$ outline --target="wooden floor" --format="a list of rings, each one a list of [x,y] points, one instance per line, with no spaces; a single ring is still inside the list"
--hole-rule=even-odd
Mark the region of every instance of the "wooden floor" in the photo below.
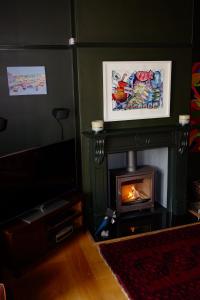
[[[104,262],[98,251],[98,246],[94,242],[92,238],[88,232],[82,232],[55,250],[46,257],[39,263],[26,271],[18,278],[13,278],[10,285],[12,290],[11,292],[13,300],[123,300],[127,298],[108,267]]]
[[[117,281],[99,253],[98,246],[87,231],[83,231],[73,237],[54,250],[42,259],[37,264],[26,270],[18,278],[11,276],[9,279],[9,290],[13,300],[124,300],[128,297],[125,295]],[[164,229],[161,231],[172,230],[182,227],[190,226],[194,226],[199,223],[194,224],[179,226],[172,228]],[[130,238],[136,238],[140,236],[151,234],[156,234],[160,231],[150,232],[133,236]],[[130,237],[119,238],[121,239],[126,239]]]

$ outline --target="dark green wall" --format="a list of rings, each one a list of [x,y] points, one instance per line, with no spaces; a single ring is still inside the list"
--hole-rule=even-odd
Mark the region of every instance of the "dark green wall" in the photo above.
[[[23,150],[28,148],[46,145],[60,141],[61,137],[61,128],[52,114],[53,109],[57,107],[66,107],[70,109],[69,119],[62,121],[64,129],[64,138],[69,139],[75,137],[75,111],[74,104],[73,81],[72,50],[63,50],[30,49],[28,50],[0,50],[0,64],[1,68],[0,83],[0,116],[8,119],[7,129],[0,133],[0,155],[14,152],[19,150]],[[9,96],[7,76],[7,67],[16,67],[19,66],[45,66],[47,89],[47,94],[43,95],[31,95]]]
[[[59,0],[59,3],[53,1],[43,0],[25,1],[27,0],[13,0],[11,1],[4,1],[1,3],[0,16],[0,45],[15,44],[20,45],[36,45],[40,44],[45,45],[51,44],[52,45],[67,45],[69,37],[71,36],[71,11],[70,0]]]
[[[78,49],[78,65],[80,110],[81,120],[81,131],[90,130],[91,126],[91,121],[97,119],[103,119],[103,82],[102,61],[117,61],[158,60],[172,60],[171,95],[171,109],[170,118],[155,119],[120,122],[107,122],[104,127],[109,128],[138,127],[178,124],[178,116],[181,114],[189,114],[190,85],[191,77],[191,57],[192,53],[190,47],[176,47],[160,48],[116,47],[86,47]]]
[[[70,109],[69,119],[61,121],[64,128],[64,139],[74,138],[75,134],[75,117],[76,113],[74,105],[74,85],[73,62],[73,51],[68,45],[68,39],[72,36],[71,0],[61,0],[57,3],[45,0],[41,1],[37,0],[32,2],[23,0],[14,0],[10,2],[4,1],[1,6],[0,15],[0,103],[0,117],[8,119],[7,129],[0,134],[0,155],[10,153],[28,148],[46,145],[60,141],[61,137],[61,128],[52,114],[52,110],[58,107]],[[6,67],[16,67],[18,66],[44,66],[46,71],[47,95],[35,95],[9,96]]]
[[[170,118],[108,122],[105,123],[105,129],[130,128],[169,125],[177,125],[179,114],[189,114],[189,109],[191,78],[192,48],[193,38],[193,1],[189,0],[183,2],[179,0],[159,1],[161,0],[149,1],[146,0],[142,1],[128,0],[124,2],[118,1],[108,1],[104,0],[98,3],[92,0],[75,0],[75,36],[78,43],[77,48],[78,90],[80,114],[80,131],[91,130],[91,121],[97,119],[103,119],[103,85],[102,62],[107,61],[164,60],[172,60],[172,66]],[[88,199],[90,199],[91,189],[91,182],[89,178],[89,163],[91,159],[89,152],[89,147],[87,139],[82,136],[82,155],[83,187],[85,192],[89,195]]]
[[[28,2],[24,0],[13,0],[12,3],[3,1],[0,12],[0,59],[3,76],[1,80],[3,87],[1,91],[2,106],[0,111],[11,109],[11,97],[7,96],[5,70],[6,65],[47,65],[48,96],[38,98],[41,110],[46,102],[49,110],[52,105],[61,105],[75,94],[77,103],[76,112],[78,122],[80,121],[80,131],[89,130],[91,121],[103,116],[102,60],[172,60],[171,111],[170,118],[107,123],[106,128],[115,128],[168,125],[178,124],[178,115],[188,113],[189,109],[192,45],[198,34],[199,30],[193,30],[193,4],[198,5],[197,1],[188,0],[148,1],[128,0],[123,2],[119,0],[60,0],[59,3],[45,0],[41,1]],[[82,139],[82,154],[84,189],[90,191],[88,175],[88,150],[87,141]],[[68,45],[68,40],[72,35],[78,43],[71,49]],[[21,103],[28,107],[26,97],[19,97],[19,102],[15,104]],[[51,125],[49,131],[44,133],[46,139],[51,139]],[[195,24],[199,24],[195,13]],[[36,123],[38,119],[35,114],[33,118]],[[35,104],[33,96],[30,101]]]
[[[75,0],[76,37],[78,42],[82,43],[105,42],[128,43],[126,42],[147,43],[162,43],[166,44],[173,43],[191,43],[192,35],[192,16],[193,0],[188,0],[184,1],[180,0],[170,0],[166,1],[156,0],[152,1],[146,0],[141,1],[135,0],[127,0],[122,2],[121,0],[104,0],[100,1],[88,0]]]

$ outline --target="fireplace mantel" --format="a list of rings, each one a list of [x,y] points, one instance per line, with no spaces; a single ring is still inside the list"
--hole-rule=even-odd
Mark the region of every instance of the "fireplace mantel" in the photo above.
[[[100,221],[105,215],[106,210],[109,206],[108,191],[108,154],[126,152],[130,150],[138,151],[142,150],[166,147],[168,148],[168,196],[167,207],[168,211],[175,215],[185,214],[187,206],[187,165],[188,143],[188,136],[189,126],[177,126],[167,126],[125,129],[106,130],[96,133],[91,131],[83,132],[83,136],[87,138],[89,145],[89,152],[90,184],[91,188],[90,195],[86,202],[86,214],[89,226],[93,232],[97,227]]]
[[[85,136],[91,139],[94,147],[94,161],[99,164],[102,163],[105,153],[114,153],[132,150],[136,150],[137,151],[145,149],[165,147],[177,147],[178,152],[182,155],[187,148],[188,144],[188,126],[161,126],[159,127],[138,128],[132,129],[110,130],[101,131],[97,133],[93,132],[82,132]]]

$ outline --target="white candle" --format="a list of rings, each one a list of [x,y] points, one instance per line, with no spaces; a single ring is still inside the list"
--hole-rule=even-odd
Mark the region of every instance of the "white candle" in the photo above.
[[[187,124],[189,124],[190,120],[190,115],[179,115],[179,124],[183,126]]]
[[[104,126],[103,120],[95,120],[91,122],[92,128],[93,131],[98,132],[103,130]]]
[[[69,37],[69,45],[74,45],[75,43],[75,38],[71,37],[70,39]]]

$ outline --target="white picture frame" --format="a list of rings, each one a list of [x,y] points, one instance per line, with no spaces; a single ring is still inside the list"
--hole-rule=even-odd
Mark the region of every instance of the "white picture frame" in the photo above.
[[[172,61],[103,61],[103,117],[105,122],[131,120],[158,118],[163,118],[170,117],[171,80]]]

